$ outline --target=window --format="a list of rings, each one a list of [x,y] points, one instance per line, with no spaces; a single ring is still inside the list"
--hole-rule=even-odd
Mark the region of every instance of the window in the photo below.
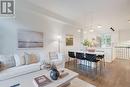
[[[103,34],[101,37],[101,47],[111,47],[111,35],[107,34]]]

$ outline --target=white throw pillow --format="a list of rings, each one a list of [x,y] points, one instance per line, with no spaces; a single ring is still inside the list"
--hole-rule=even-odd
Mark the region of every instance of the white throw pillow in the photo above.
[[[39,53],[40,62],[42,65],[45,61],[45,55],[43,53]]]
[[[20,57],[16,54],[14,54],[14,58],[16,63],[16,66],[21,66],[21,64]]]

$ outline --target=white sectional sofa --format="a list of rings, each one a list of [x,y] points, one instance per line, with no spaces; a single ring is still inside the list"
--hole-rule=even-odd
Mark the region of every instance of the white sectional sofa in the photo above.
[[[41,58],[38,62],[31,64],[25,64],[25,59],[24,58],[19,56],[15,54],[16,55],[12,55],[9,57],[8,55],[8,57],[5,55],[0,55],[0,61],[4,67],[4,69],[3,68],[0,72],[0,81],[3,80],[4,80],[15,77],[21,75],[33,72],[40,70],[40,68],[41,64],[42,64],[40,60],[41,60]],[[7,67],[4,66],[9,66]]]
[[[48,60],[46,56],[45,58],[45,55],[42,53],[43,54],[39,53],[39,59],[40,57],[39,62],[31,64],[27,64],[27,65],[23,63],[23,59],[22,61],[21,58],[19,57],[15,55],[16,58],[14,58],[16,63],[17,62],[19,63],[14,66],[6,69],[5,69],[1,71],[0,72],[0,81],[12,78],[18,76],[26,74],[37,71],[41,70],[41,65],[43,65],[43,62],[46,61],[46,58],[48,62],[49,57]],[[0,55],[0,63],[2,61],[2,57]],[[6,61],[10,62],[13,60],[8,60]],[[61,56],[57,56],[60,57],[61,60]],[[20,59],[21,60],[17,60],[19,59],[20,58]],[[50,61],[51,63],[51,60]],[[20,63],[22,64],[19,64]]]
[[[18,66],[7,69],[0,72],[0,81],[3,80],[4,80],[18,76],[29,73],[34,72],[40,70],[40,63],[35,63],[37,64],[32,64],[28,65]]]

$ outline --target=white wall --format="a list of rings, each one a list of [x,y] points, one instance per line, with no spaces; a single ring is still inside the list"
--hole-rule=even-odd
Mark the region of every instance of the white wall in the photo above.
[[[0,22],[0,53],[11,53],[15,51],[16,47],[15,48],[16,44],[16,26],[14,24],[14,20],[12,19],[1,19]]]
[[[130,40],[130,29],[123,29],[119,31],[120,37],[119,35],[120,40],[119,38],[120,43],[122,43]]]
[[[66,54],[67,54],[67,51],[71,49],[76,49],[76,50],[80,49],[80,35],[77,31],[77,29],[76,27],[60,21],[54,18],[49,17],[41,13],[34,10],[31,10],[30,7],[26,6],[24,8],[24,4],[16,7],[16,18],[4,18],[0,19],[0,54],[7,54],[22,53],[26,51],[38,52],[42,52],[42,51],[46,53],[46,54],[51,51],[56,51],[58,50],[58,46],[57,35],[62,35],[61,50],[63,52]],[[18,49],[17,42],[17,30],[19,29],[26,29],[35,31],[39,31],[44,33],[44,47],[39,49]],[[66,34],[70,34],[74,35],[74,45],[70,47],[66,47],[65,44],[65,36]],[[16,2],[19,4],[21,3]]]

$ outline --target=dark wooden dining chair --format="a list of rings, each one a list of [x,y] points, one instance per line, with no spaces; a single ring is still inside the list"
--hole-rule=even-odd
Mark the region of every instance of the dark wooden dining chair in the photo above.
[[[94,63],[96,64],[96,68],[95,66],[96,70],[96,75],[97,73],[98,62],[99,62],[101,61],[97,59],[96,54],[91,54],[85,53],[85,59],[90,62],[91,62],[91,67],[93,62]]]
[[[104,64],[104,68],[105,66],[105,60],[104,55],[97,55],[97,59],[101,60]]]
[[[104,54],[98,54],[97,57],[97,59],[101,60],[104,64],[104,68],[105,66],[105,59]],[[104,53],[106,51],[102,50],[96,50],[96,52],[99,52]]]
[[[68,60],[68,65],[70,65],[71,60],[72,60],[75,66],[76,62],[76,59],[75,52],[69,51],[68,52],[69,59]]]
[[[85,56],[84,53],[81,52],[76,52],[76,58],[77,58],[77,60],[79,60],[80,61],[80,65],[81,65],[81,61],[84,61],[85,62],[85,57],[84,57]],[[82,66],[81,67],[82,67]]]

